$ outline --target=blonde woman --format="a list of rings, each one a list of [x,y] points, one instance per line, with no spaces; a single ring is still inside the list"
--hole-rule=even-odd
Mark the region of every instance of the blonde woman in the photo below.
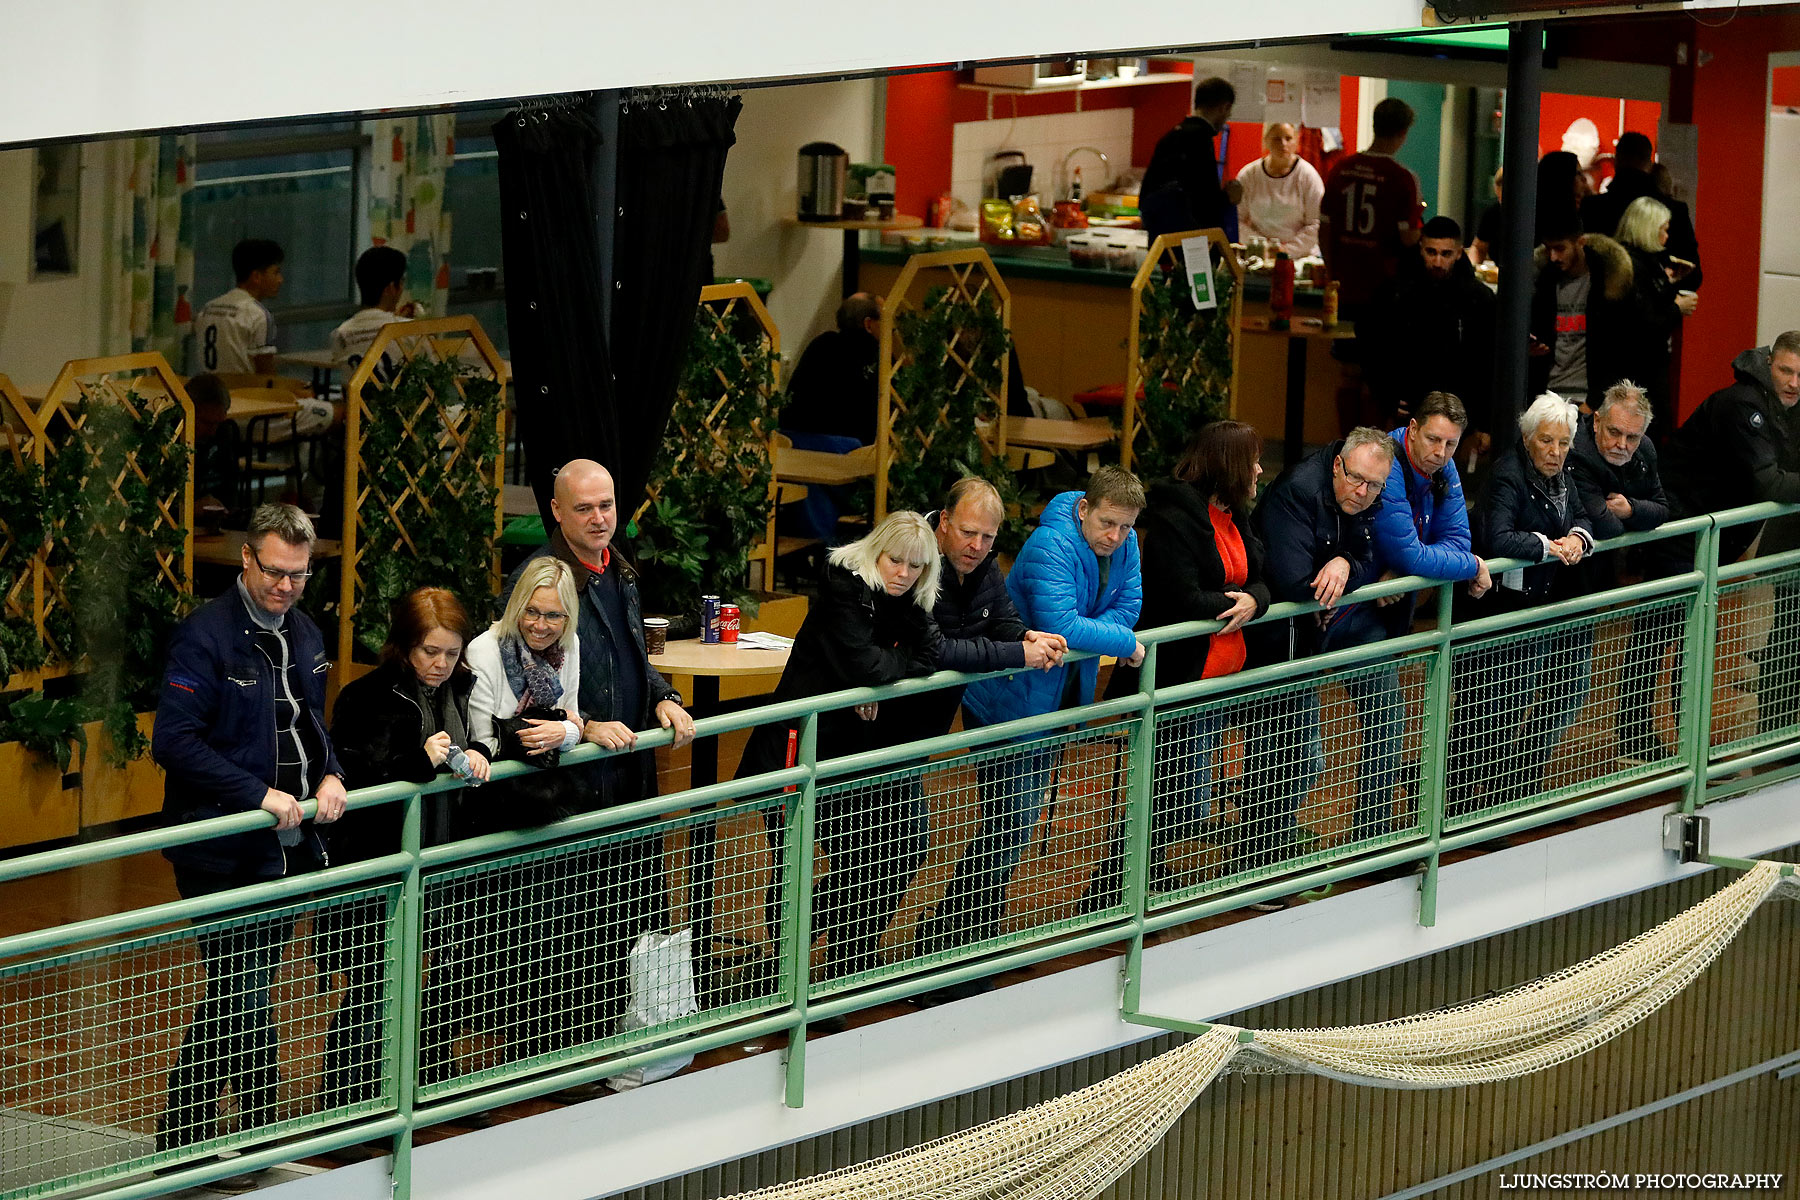
[[[576,618],[578,601],[572,571],[563,561],[546,556],[530,560],[520,575],[501,617],[467,646],[466,663],[476,676],[470,699],[470,736],[475,743],[500,748],[496,727],[501,721],[519,717],[528,709],[552,709],[562,713],[562,719],[530,718],[517,736],[520,746],[529,755],[573,748],[581,739],[583,725],[576,705],[580,676]]]
[[[1243,167],[1235,178],[1243,190],[1239,205],[1240,237],[1259,236],[1276,241],[1291,257],[1298,258],[1317,252],[1321,201],[1325,186],[1316,169],[1297,154],[1298,135],[1294,125],[1277,121],[1265,127],[1263,143],[1267,154]]]
[[[1657,199],[1642,195],[1629,204],[1620,220],[1615,239],[1625,247],[1633,264],[1634,314],[1627,360],[1653,408],[1652,428],[1664,438],[1679,424],[1670,385],[1671,339],[1685,317],[1693,315],[1697,308],[1697,294],[1679,287],[1679,272],[1668,256],[1671,210]]]
[[[935,669],[942,638],[931,614],[937,598],[941,558],[933,528],[915,511],[892,513],[863,538],[830,552],[822,590],[803,623],[772,701],[777,702],[929,674]],[[923,811],[903,780],[893,784],[821,794],[816,828],[831,869],[815,884],[815,927],[827,936],[827,976],[837,979],[876,967],[879,940],[925,852],[926,829]],[[817,725],[818,759],[846,756],[907,739],[908,732],[880,722],[877,704],[819,713]],[[747,748],[740,774],[776,771],[787,765],[791,732],[797,744],[798,721],[759,726]],[[769,897],[769,935],[779,939],[777,888],[772,884]],[[782,829],[772,815],[769,833],[779,855]]]

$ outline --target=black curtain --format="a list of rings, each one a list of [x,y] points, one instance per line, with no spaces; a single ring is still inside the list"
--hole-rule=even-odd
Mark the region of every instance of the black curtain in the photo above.
[[[710,282],[711,240],[727,154],[735,139],[734,126],[742,105],[741,99],[676,90],[631,98],[621,107],[618,120],[611,343],[620,350],[614,365],[619,459],[605,461],[614,474],[621,514],[630,514],[641,500],[671,409],[701,287]]]
[[[592,116],[576,107],[555,103],[515,110],[493,126],[499,158],[499,185],[513,394],[530,481],[547,523],[553,474],[564,463],[578,457],[593,458],[617,473],[625,459],[614,399],[613,369],[605,334],[602,297],[602,251],[596,227],[595,179],[602,140]]]

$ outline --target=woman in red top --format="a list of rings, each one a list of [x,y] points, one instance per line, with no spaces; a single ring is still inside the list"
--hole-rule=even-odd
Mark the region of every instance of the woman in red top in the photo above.
[[[1268,609],[1270,593],[1262,578],[1264,551],[1247,518],[1261,470],[1261,438],[1251,426],[1235,421],[1217,421],[1200,429],[1169,478],[1152,482],[1138,525],[1144,603],[1138,627],[1146,629],[1197,620],[1226,622],[1219,632],[1159,645],[1156,683],[1159,688],[1237,672],[1246,662],[1242,626]],[[1210,811],[1212,760],[1221,718],[1215,702],[1158,713],[1151,843],[1151,888],[1162,891],[1179,884],[1172,866],[1164,861],[1167,848],[1194,835]],[[1136,671],[1116,667],[1109,693],[1124,694],[1136,689]]]

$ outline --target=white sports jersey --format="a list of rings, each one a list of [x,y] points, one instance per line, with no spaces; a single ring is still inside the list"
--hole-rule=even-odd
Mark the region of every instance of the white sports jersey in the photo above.
[[[195,347],[200,371],[249,374],[255,370],[254,356],[276,353],[276,324],[265,305],[240,288],[234,288],[204,306],[195,320]]]
[[[353,373],[361,363],[366,353],[381,329],[392,323],[409,320],[394,313],[377,308],[363,308],[339,325],[332,333],[332,352],[335,360],[349,373]],[[385,383],[399,367],[399,358],[390,352],[384,355],[384,362],[377,370],[377,374]]]

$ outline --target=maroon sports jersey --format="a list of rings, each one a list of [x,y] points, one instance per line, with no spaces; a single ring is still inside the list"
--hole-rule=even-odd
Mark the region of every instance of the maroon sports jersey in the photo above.
[[[1355,307],[1369,302],[1382,282],[1393,275],[1406,248],[1400,237],[1403,231],[1417,227],[1419,216],[1419,185],[1413,173],[1390,156],[1363,152],[1344,159],[1330,173],[1321,203],[1321,249],[1330,277],[1340,284],[1340,304]]]

